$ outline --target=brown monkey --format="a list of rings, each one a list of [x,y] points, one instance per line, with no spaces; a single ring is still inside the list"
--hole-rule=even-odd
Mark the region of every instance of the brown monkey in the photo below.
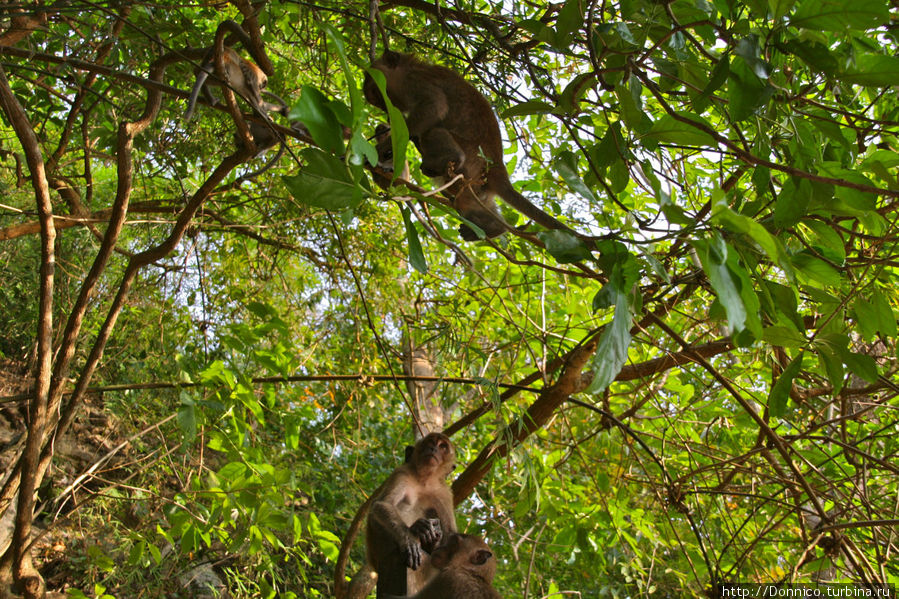
[[[501,136],[497,120],[489,103],[481,93],[457,73],[447,68],[423,62],[410,55],[386,51],[372,66],[385,75],[387,95],[394,106],[404,114],[411,138],[422,156],[422,173],[440,179],[462,173],[464,180],[455,183],[447,190],[461,216],[480,227],[488,238],[496,237],[510,228],[499,213],[493,197],[497,195],[523,214],[549,229],[560,229],[578,237],[585,238],[535,206],[513,187],[504,165]],[[367,102],[385,111],[385,102],[374,80],[367,73],[363,88]],[[478,236],[464,224],[460,229],[463,239],[474,240]]]
[[[502,599],[500,594],[492,585],[496,567],[496,561],[484,540],[476,536],[456,533],[449,536],[444,543],[431,553],[431,564],[440,571],[421,591],[404,599]]]
[[[369,563],[378,574],[377,597],[381,599],[387,595],[403,595],[416,592],[421,589],[433,573],[426,555],[436,548],[444,536],[456,532],[452,493],[445,480],[455,465],[455,451],[448,437],[440,433],[431,433],[417,443],[407,461],[392,473],[380,494],[372,504],[368,519],[366,539]]]
[[[247,101],[263,118],[268,118],[268,112],[278,112],[287,115],[287,107],[283,102],[279,105],[263,101],[262,94],[267,84],[267,76],[257,65],[242,57],[234,49],[225,47],[222,58],[225,72],[233,90]],[[196,81],[192,90],[185,115],[185,121],[189,121],[192,117],[201,89],[210,105],[215,106],[217,102],[208,87],[213,85],[220,86],[225,83],[215,77],[214,51],[210,50],[206,55],[200,67],[195,70]]]

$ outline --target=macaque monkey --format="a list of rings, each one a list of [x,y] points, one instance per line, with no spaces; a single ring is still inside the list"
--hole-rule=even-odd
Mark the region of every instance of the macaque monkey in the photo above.
[[[400,599],[503,599],[492,583],[496,568],[496,561],[484,540],[476,536],[456,533],[449,536],[442,545],[435,549],[431,555],[431,564],[440,571],[417,593]]]
[[[398,178],[408,181],[410,178],[410,174],[408,162],[404,162],[403,167],[399,173],[394,176],[395,170],[393,151],[390,130],[388,126],[382,123],[376,127],[374,140],[376,149],[378,156],[378,162],[377,166],[382,172],[374,171],[374,179],[379,186],[385,189],[389,189],[393,179]]]
[[[377,598],[382,599],[388,595],[403,595],[421,590],[433,573],[427,554],[435,550],[445,536],[456,532],[452,493],[445,479],[455,466],[455,451],[448,437],[440,433],[431,433],[416,443],[406,462],[395,470],[388,479],[379,495],[372,504],[367,523],[366,540],[369,564],[378,573]]]
[[[464,178],[450,186],[447,191],[461,216],[479,227],[489,239],[500,235],[511,228],[500,214],[493,198],[497,195],[520,212],[548,229],[560,229],[578,237],[583,238],[564,224],[535,206],[513,187],[503,161],[502,141],[498,122],[488,101],[478,90],[457,73],[447,68],[423,62],[410,55],[387,51],[371,65],[385,75],[386,93],[392,104],[404,114],[410,137],[422,156],[421,172],[444,183],[459,173]],[[373,79],[367,74],[362,90],[368,102],[386,111],[384,98]],[[475,240],[478,236],[467,226],[463,224],[459,231],[465,240]]]
[[[268,112],[278,112],[287,115],[287,108],[282,101],[280,105],[263,101],[262,94],[267,84],[267,76],[256,64],[240,56],[234,49],[225,47],[222,58],[229,83],[233,91],[245,99],[262,117],[268,119]],[[190,96],[184,119],[187,123],[192,117],[201,89],[210,105],[214,106],[218,103],[209,89],[209,85],[221,86],[226,84],[215,76],[214,51],[210,49],[199,68],[195,70],[196,80]]]

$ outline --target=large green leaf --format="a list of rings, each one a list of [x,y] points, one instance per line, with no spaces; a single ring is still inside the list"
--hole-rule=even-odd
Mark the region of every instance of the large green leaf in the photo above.
[[[700,126],[714,130],[702,117],[689,113],[678,113],[679,119],[667,114],[663,116],[653,124],[651,128],[642,138],[660,142],[682,145],[717,147],[718,143],[716,139]],[[695,122],[697,126],[692,125],[691,122]]]
[[[801,370],[803,360],[804,356],[804,352],[800,352],[788,365],[783,371],[774,384],[768,397],[768,405],[771,416],[779,419],[785,415],[787,402],[792,386],[794,380]]]
[[[783,245],[779,240],[769,233],[767,229],[754,220],[735,212],[728,207],[725,193],[717,188],[712,194],[712,221],[723,225],[732,231],[743,234],[760,246],[773,262],[779,265],[789,279],[793,278],[792,265]]]
[[[899,85],[899,57],[876,54],[863,54],[856,57],[854,64],[839,73],[838,78],[841,82],[874,87],[888,87]]]
[[[579,175],[577,165],[577,156],[572,152],[566,150],[559,153],[554,163],[555,168],[570,189],[594,203],[598,203],[597,198]]]
[[[290,118],[301,122],[305,125],[315,142],[323,149],[336,154],[342,154],[344,147],[342,128],[339,120],[329,104],[329,100],[317,89],[308,85],[303,85],[298,103],[290,111]]]
[[[362,189],[351,174],[347,165],[338,158],[315,148],[307,148],[300,153],[307,163],[297,175],[282,176],[286,187],[297,201],[309,206],[331,210],[341,210],[354,207],[360,204],[364,197]]]
[[[542,231],[537,234],[539,239],[543,242],[547,251],[560,263],[571,263],[589,260],[592,256],[591,252],[579,238],[563,230],[552,230],[550,231]]]
[[[889,23],[889,3],[882,0],[803,0],[793,15],[789,19],[791,26],[815,30],[834,31],[843,31],[847,29],[871,29]]]
[[[627,360],[628,348],[631,340],[630,329],[633,318],[628,300],[628,291],[623,287],[625,283],[622,276],[618,275],[612,278],[601,291],[616,306],[612,321],[605,328],[592,361],[593,378],[586,392],[595,394],[604,391],[616,377]]]
[[[409,257],[410,263],[419,273],[426,274],[428,271],[428,264],[423,252],[418,233],[411,219],[411,212],[407,207],[403,206],[401,211],[407,235],[407,239],[409,248]]]
[[[759,301],[752,288],[751,281],[745,270],[739,263],[737,254],[728,245],[720,235],[715,234],[708,240],[697,239],[692,242],[697,251],[701,264],[717,296],[726,312],[731,332],[736,333],[746,330],[750,331],[758,337],[762,332],[758,313]]]

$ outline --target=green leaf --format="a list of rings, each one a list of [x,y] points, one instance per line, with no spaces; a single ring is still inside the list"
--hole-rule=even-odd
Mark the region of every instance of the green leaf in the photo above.
[[[556,41],[556,32],[542,21],[535,19],[524,19],[517,23],[518,27],[532,34],[536,40],[551,45],[555,45]]]
[[[791,26],[813,30],[832,31],[840,32],[849,29],[856,29],[863,30],[876,28],[889,22],[889,3],[882,0],[804,0],[789,20]]]
[[[593,379],[585,392],[595,394],[604,391],[614,380],[627,360],[628,348],[631,340],[630,329],[632,321],[632,315],[628,301],[628,290],[624,289],[624,281],[622,275],[616,274],[605,286],[610,288],[607,292],[616,307],[612,321],[605,328],[592,361]]]
[[[840,265],[845,262],[846,254],[845,242],[840,235],[830,226],[822,221],[809,219],[802,224],[807,227],[814,233],[810,241],[813,248],[820,252],[822,256],[835,263]]]
[[[289,118],[301,122],[305,125],[314,141],[323,149],[335,154],[342,154],[344,150],[343,130],[339,120],[329,105],[328,99],[318,89],[305,84],[301,89],[301,95],[297,103],[290,112]]]
[[[833,392],[836,394],[843,388],[845,370],[844,372],[842,354],[848,353],[848,337],[840,333],[828,333],[821,335],[816,339],[815,348],[822,363],[827,377],[833,388]]]
[[[778,20],[787,15],[797,0],[768,0],[768,4],[769,10],[773,19]]]
[[[737,56],[732,62],[730,68],[728,92],[728,98],[730,106],[730,113],[733,119],[738,121],[746,119],[753,115],[766,104],[775,91],[773,87],[765,81],[759,78],[757,74],[743,58]]]
[[[571,43],[575,31],[584,26],[584,11],[583,0],[566,0],[560,11],[556,23],[555,41],[554,44],[558,49],[567,49]]]
[[[178,411],[177,417],[178,423],[185,441],[188,445],[193,442],[197,433],[197,429],[196,406],[192,403],[183,403]]]
[[[422,274],[428,273],[428,266],[427,261],[424,255],[417,231],[411,219],[411,211],[405,206],[401,208],[403,219],[405,226],[409,248],[409,257],[410,263],[416,270]]]
[[[367,72],[375,82],[381,94],[387,109],[388,117],[390,125],[390,136],[392,145],[393,161],[395,165],[401,165],[405,163],[406,159],[406,151],[409,139],[408,130],[405,120],[402,114],[391,102],[386,92],[386,80],[384,75],[380,70],[369,68]]]
[[[899,85],[899,57],[876,54],[863,54],[857,57],[853,66],[844,70],[838,74],[838,79],[844,83],[873,87],[888,87]]]
[[[322,26],[331,45],[336,51],[339,58],[342,71],[347,82],[346,88],[350,98],[353,122],[358,121],[363,112],[363,102],[359,87],[353,83],[355,80],[353,72],[350,67],[343,38],[339,31],[329,23],[323,23]]]
[[[745,61],[746,65],[750,67],[751,71],[760,79],[764,80],[769,78],[770,68],[766,62],[762,60],[758,44],[758,37],[753,34],[742,39],[738,42],[735,48],[734,53]]]
[[[794,225],[807,215],[809,205],[813,195],[813,188],[810,182],[805,178],[792,177],[785,182],[776,199],[773,219],[776,226],[782,228],[788,228]]]
[[[873,340],[878,333],[890,337],[895,337],[897,333],[897,324],[895,315],[885,296],[880,291],[875,289],[868,299],[861,297],[857,298],[852,307],[856,319],[862,336],[867,340]]]
[[[833,73],[837,71],[839,67],[839,63],[827,47],[818,43],[805,40],[792,40],[783,45],[782,49],[798,57],[807,64],[814,69],[826,73]]]
[[[842,358],[845,365],[856,375],[860,378],[870,383],[875,383],[878,379],[878,375],[876,362],[872,356],[852,352],[848,350],[842,353]]]
[[[776,418],[780,418],[784,416],[786,411],[786,407],[793,381],[801,370],[802,363],[804,356],[804,352],[800,352],[788,365],[781,374],[773,385],[768,398],[768,406],[771,416]]]
[[[590,188],[585,184],[578,173],[577,164],[577,156],[571,152],[566,150],[559,153],[554,163],[554,167],[566,183],[568,187],[586,199],[594,203],[598,203],[597,199]]]
[[[762,332],[760,319],[758,313],[760,306],[759,300],[752,287],[750,278],[739,262],[738,256],[717,233],[709,240],[696,240],[692,242],[697,251],[703,269],[706,273],[713,288],[726,313],[730,332],[737,334],[744,330],[759,338]],[[734,338],[741,343],[748,342],[750,338]]]
[[[772,345],[785,347],[793,349],[798,349],[804,347],[806,343],[806,338],[792,327],[783,325],[776,325],[764,328],[761,339]]]
[[[301,153],[307,164],[297,175],[287,175],[281,177],[294,199],[305,205],[330,210],[341,210],[358,206],[363,199],[362,188],[356,183],[348,170],[348,166],[341,160],[316,148],[306,148]]]
[[[792,262],[798,277],[808,283],[823,288],[830,287],[839,288],[842,284],[842,278],[838,271],[822,260],[816,257],[807,251],[803,251],[796,254],[792,257]]]
[[[718,61],[712,71],[707,84],[703,89],[701,93],[694,101],[694,108],[698,111],[703,111],[708,104],[708,100],[716,91],[722,87],[727,80],[730,70],[730,60],[729,55],[725,54]]]
[[[354,130],[350,140],[350,147],[351,153],[349,159],[352,164],[362,164],[363,160],[368,162],[372,166],[377,166],[379,158],[376,147],[358,130]]]
[[[619,122],[614,122],[608,128],[599,143],[593,146],[590,151],[590,155],[597,168],[603,168],[608,167],[616,163],[622,162],[622,157],[628,153],[627,146],[621,132],[621,126]]]
[[[678,119],[671,115],[666,114],[653,124],[651,128],[643,137],[650,140],[681,145],[718,147],[718,142],[714,137],[704,130]],[[692,121],[709,129],[713,130],[709,123],[702,118],[691,113],[681,112],[677,115],[688,121]]]
[[[549,231],[542,231],[537,233],[538,238],[544,243],[546,249],[555,260],[562,264],[581,262],[590,259],[592,256],[591,252],[581,240],[575,236],[563,230],[551,230]]]
[[[646,133],[652,128],[653,124],[651,120],[642,109],[638,102],[636,102],[632,90],[639,90],[641,87],[639,81],[636,77],[632,77],[627,85],[620,85],[616,87],[615,93],[619,99],[620,107],[620,115],[622,120],[629,128],[638,133]]]
[[[877,315],[877,330],[884,335],[891,337],[897,337],[897,319],[886,297],[879,289],[875,289],[871,295],[872,308]]]
[[[760,224],[754,220],[731,210],[727,204],[727,199],[723,191],[719,188],[712,192],[712,212],[711,217],[712,221],[723,225],[732,231],[746,235],[751,240],[760,246],[770,259],[781,267],[788,278],[793,279],[792,266],[788,255],[780,242],[773,236]]]

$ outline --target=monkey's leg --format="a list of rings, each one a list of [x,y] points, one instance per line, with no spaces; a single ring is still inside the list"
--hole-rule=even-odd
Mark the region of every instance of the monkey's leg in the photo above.
[[[451,170],[455,170],[461,167],[465,160],[465,154],[450,132],[444,128],[434,128],[421,134],[416,144],[422,156],[421,171],[431,178],[449,175]]]
[[[406,559],[402,552],[398,549],[384,556],[379,564],[377,583],[377,599],[385,599],[391,596],[405,596],[407,593],[407,574]]]

